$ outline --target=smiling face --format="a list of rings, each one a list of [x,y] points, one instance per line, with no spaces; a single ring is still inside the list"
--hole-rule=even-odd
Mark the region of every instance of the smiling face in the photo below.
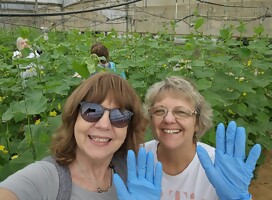
[[[179,118],[174,116],[172,112],[175,107],[175,109],[179,106],[183,107],[186,110],[190,111],[194,111],[194,106],[188,99],[175,95],[172,91],[171,93],[167,92],[168,93],[160,94],[153,106],[161,106],[165,107],[168,111],[165,116],[151,116],[151,127],[154,135],[161,145],[168,149],[186,148],[186,149],[190,148],[195,145],[193,140],[194,134],[198,129],[196,122],[196,115],[192,115],[187,117],[183,117]]]
[[[112,126],[109,117],[109,111],[105,111],[102,117],[99,121],[95,122],[87,122],[82,118],[80,112],[77,118],[74,128],[74,132],[77,145],[77,153],[82,155],[87,156],[92,159],[107,159],[105,158],[111,159],[113,155],[119,148],[123,144],[127,134],[128,125],[123,128],[119,128]],[[114,102],[110,101],[108,96],[101,104],[104,107],[109,109],[118,108],[118,107]]]

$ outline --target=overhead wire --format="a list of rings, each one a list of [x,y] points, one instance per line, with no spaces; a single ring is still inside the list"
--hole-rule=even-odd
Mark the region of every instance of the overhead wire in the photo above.
[[[49,13],[0,13],[0,17],[33,17],[50,16],[59,16],[66,15],[77,14],[82,13],[93,12],[101,10],[109,9],[126,5],[132,4],[143,0],[132,0],[134,1],[129,1],[127,2],[114,5],[101,7],[97,8],[94,8],[85,10],[69,11],[65,12]]]
[[[242,8],[259,8],[257,7],[248,6],[244,6],[230,5],[222,4],[210,2],[203,0],[195,0],[198,2],[212,5],[225,7],[229,7]]]
[[[61,14],[70,15],[70,17],[66,18],[65,21],[62,21],[58,23],[55,23],[55,25],[52,29],[62,23],[64,23],[70,20],[74,17],[82,20],[89,21],[91,20],[94,23],[98,23],[97,25],[105,24],[109,24],[111,23],[113,25],[126,23],[124,22],[114,22],[115,20],[119,20],[123,18],[124,17],[121,17],[117,19],[111,20],[113,19],[108,19],[103,21],[99,20],[100,21],[90,19],[90,18],[79,17],[77,14],[82,13],[108,9],[115,8],[120,11],[125,11],[125,9],[120,5],[126,5],[126,3],[125,4],[121,4],[106,6],[96,8],[79,10],[81,11],[80,12],[76,11],[70,12],[64,12]],[[225,15],[216,16],[212,15],[190,14],[180,19],[176,18],[176,19],[169,18],[162,15],[151,13],[146,11],[142,8],[140,7],[136,7],[138,8],[133,11],[136,13],[143,13],[159,19],[169,20],[173,20],[176,24],[177,23],[182,21],[187,24],[189,25],[191,24],[186,21],[192,17],[201,17],[206,18],[212,20],[220,21],[225,20]],[[272,16],[269,12],[269,8],[267,8],[266,13],[262,15],[251,17],[243,18],[244,21],[248,22],[258,20],[263,20],[267,18],[271,18]],[[263,7],[258,7],[242,6],[236,5],[234,6],[227,6],[230,7],[236,7],[249,9],[256,8],[265,8],[262,6]],[[223,4],[216,4],[209,2],[198,0],[197,0],[198,2],[211,4],[217,6],[226,6]],[[238,21],[242,19],[240,18],[234,17],[230,17],[228,16],[227,20],[230,21]],[[53,14],[51,13],[44,13],[39,16],[44,17],[49,16],[51,15],[43,15],[46,14]],[[132,4],[132,3],[140,1],[141,0],[136,0],[138,1],[131,1],[127,2],[127,3]],[[134,18],[133,21],[142,21],[144,20]],[[90,25],[86,27],[93,27],[93,25]],[[30,16],[35,16],[35,14],[31,14]],[[1,14],[0,12],[0,17],[2,17]],[[87,7],[88,8],[91,6]],[[56,13],[59,14],[61,13]],[[24,15],[26,14],[21,14]]]

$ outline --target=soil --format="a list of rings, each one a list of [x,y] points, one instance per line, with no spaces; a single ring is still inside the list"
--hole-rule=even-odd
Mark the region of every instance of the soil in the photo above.
[[[254,180],[252,180],[249,190],[253,197],[253,200],[272,200],[272,150],[265,152],[266,156],[266,158],[265,163],[261,166],[257,168],[257,178]]]

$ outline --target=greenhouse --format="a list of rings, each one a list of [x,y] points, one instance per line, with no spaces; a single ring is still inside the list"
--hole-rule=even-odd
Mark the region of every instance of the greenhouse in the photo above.
[[[79,199],[127,200],[131,199],[152,200],[215,200],[222,199],[265,200],[272,199],[272,125],[272,4],[270,0],[74,0],[1,0],[0,23],[0,199],[10,200]]]
[[[196,15],[204,18],[206,22],[202,29],[203,33],[207,35],[217,35],[220,27],[227,23],[232,24],[238,24],[240,20],[245,22],[249,28],[247,34],[252,34],[252,28],[261,23],[266,28],[265,33],[271,36],[272,29],[271,20],[271,9],[272,5],[270,0],[222,0],[214,2],[210,1],[194,0],[172,0],[168,1],[158,0],[110,0],[106,1],[92,0],[33,0],[1,0],[0,27],[28,26],[37,28],[44,27],[49,29],[66,30],[71,28],[82,29],[90,28],[96,31],[110,31],[112,28],[119,32],[145,32],[156,33],[159,31],[163,31],[165,27],[171,28],[170,22],[175,21],[175,34],[187,34],[192,31]]]

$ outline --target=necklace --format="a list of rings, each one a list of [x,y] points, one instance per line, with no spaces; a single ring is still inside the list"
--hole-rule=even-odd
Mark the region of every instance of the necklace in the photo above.
[[[77,165],[79,170],[81,174],[85,177],[97,188],[97,192],[99,193],[106,192],[111,188],[112,182],[112,177],[113,171],[112,173],[113,169],[111,167],[110,169],[110,174],[109,185],[107,189],[105,190],[104,190],[100,187],[98,187],[91,177],[87,174],[85,170],[83,170],[83,169],[80,165],[78,161],[76,160]]]

